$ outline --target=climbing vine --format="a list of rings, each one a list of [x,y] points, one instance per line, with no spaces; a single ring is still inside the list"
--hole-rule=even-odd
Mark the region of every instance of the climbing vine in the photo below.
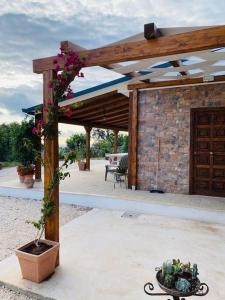
[[[70,84],[76,76],[79,77],[84,77],[84,74],[80,71],[85,64],[85,57],[80,57],[76,52],[70,51],[66,52],[60,47],[61,51],[53,61],[54,66],[55,76],[48,84],[48,88],[52,90],[53,94],[52,99],[45,99],[42,111],[38,111],[35,113],[41,113],[47,117],[41,118],[33,129],[33,133],[37,135],[45,141],[48,139],[54,139],[58,134],[55,125],[55,121],[57,117],[59,108],[65,117],[71,118],[74,112],[73,107],[65,108],[60,108],[57,103],[74,97]],[[76,153],[73,151],[69,152],[65,158],[63,164],[53,173],[47,156],[45,156],[45,160],[41,158],[40,152],[35,151],[36,160],[39,160],[49,171],[51,177],[44,196],[42,200],[41,217],[36,221],[26,221],[29,223],[33,224],[38,231],[35,241],[36,246],[39,247],[39,242],[44,232],[46,224],[49,218],[55,210],[54,204],[52,200],[52,196],[55,188],[60,182],[71,174],[67,171],[69,165],[73,163],[76,158]],[[24,142],[28,148],[33,146],[27,141]],[[63,60],[64,64],[64,68],[61,70],[60,64]]]

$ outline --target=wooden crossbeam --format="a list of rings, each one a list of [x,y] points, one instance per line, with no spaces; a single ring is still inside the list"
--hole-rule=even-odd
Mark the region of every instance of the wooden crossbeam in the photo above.
[[[156,38],[162,36],[162,34],[155,24],[155,23],[144,24],[144,37],[148,40],[154,38]],[[173,60],[168,62],[174,67],[180,67],[181,65],[179,61],[177,60]],[[183,76],[186,76],[188,73],[184,71],[180,71],[182,72],[178,72]]]
[[[162,87],[177,86],[188,85],[193,84],[197,84],[204,83],[204,80],[201,76],[201,78],[190,78],[175,80],[171,80],[155,82],[144,83],[132,84],[128,85],[128,89],[130,90],[137,89],[158,88]],[[218,82],[225,81],[225,75],[220,75],[222,76],[215,76],[213,81],[211,82]]]
[[[117,109],[117,110],[104,113],[104,112],[98,115],[97,114],[89,117],[79,117],[79,115],[77,115],[76,119],[82,119],[86,121],[93,121],[102,119],[109,120],[115,118],[117,118],[119,116],[123,116],[123,115],[128,113],[128,106],[125,108],[121,109]]]
[[[168,36],[163,36],[156,39],[138,41],[104,47],[96,49],[79,51],[79,55],[86,57],[85,62],[85,67],[101,65],[106,65],[126,61],[138,60],[155,57],[159,57],[169,55],[192,52],[221,47],[225,47],[225,26],[218,26],[210,28]],[[41,73],[46,70],[50,70],[55,68],[53,61],[56,57],[48,57],[41,59],[37,59],[33,61],[33,69],[35,73]],[[64,66],[64,60],[62,57],[59,61],[59,65],[62,69]]]
[[[116,114],[109,116],[104,118],[104,122],[109,122],[121,120],[123,121],[127,121],[128,119],[128,115],[129,111],[127,110],[128,111],[124,111],[119,114],[116,115]]]
[[[127,127],[114,125],[105,125],[104,123],[98,122],[89,122],[79,121],[71,119],[65,118],[59,118],[59,123],[75,125],[82,126],[88,126],[94,128],[110,129],[113,130],[115,129],[121,131],[127,131],[128,129]]]
[[[121,94],[116,94],[113,96],[108,97],[106,93],[104,96],[100,98],[96,97],[91,99],[91,101],[87,101],[81,102],[81,106],[80,107],[78,106],[74,111],[74,116],[82,117],[86,118],[85,117],[93,115],[100,113],[104,110],[106,112],[107,112],[116,108],[121,107],[125,108],[124,107],[128,106],[128,98],[125,96]],[[64,106],[63,109],[64,110],[67,106]],[[68,105],[69,108],[71,106],[69,105]]]
[[[85,119],[89,117],[97,116],[98,117],[105,115],[111,114],[115,111],[119,111],[125,109],[129,107],[129,103],[124,101],[119,101],[121,102],[116,102],[112,105],[105,104],[105,106],[102,105],[102,106],[97,109],[93,109],[91,105],[89,108],[89,110],[82,113],[78,110],[74,112],[74,116],[81,117]]]
[[[87,50],[87,49],[80,46],[69,41],[62,41],[60,44],[61,48],[64,49],[65,52],[72,51],[78,52],[80,51]],[[102,67],[109,70],[113,70],[117,68],[121,68],[122,66],[123,65],[116,63],[112,63],[114,64],[103,65],[99,65]],[[137,76],[139,75],[134,72],[124,74],[133,77]]]
[[[111,124],[112,126],[112,124],[116,126],[118,126],[119,123],[126,124],[127,127],[128,125],[128,115],[124,116],[122,119],[121,117],[116,119],[116,118],[110,121],[104,121],[104,124],[107,125]]]

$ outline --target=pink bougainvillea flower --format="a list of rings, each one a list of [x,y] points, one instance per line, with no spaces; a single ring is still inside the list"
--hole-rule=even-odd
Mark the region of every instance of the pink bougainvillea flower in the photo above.
[[[38,132],[38,129],[35,127],[32,128],[32,133],[35,134],[39,133]]]
[[[55,58],[53,61],[53,64],[57,64],[58,62],[57,58],[56,60]]]
[[[53,105],[53,102],[50,98],[47,102],[48,107],[49,106]]]
[[[48,85],[49,88],[53,88],[53,83],[50,81]]]
[[[64,112],[64,113],[66,117],[71,118],[73,114],[73,112],[70,108],[68,109]]]
[[[58,65],[56,65],[55,70],[58,72],[60,70],[60,66]]]
[[[63,58],[65,56],[61,53],[60,53],[56,55],[60,58]]]
[[[49,110],[46,106],[43,110],[44,112],[48,112]]]
[[[73,94],[69,94],[65,95],[65,97],[67,100],[73,98]]]
[[[61,54],[62,53],[64,53],[64,48],[60,47]]]

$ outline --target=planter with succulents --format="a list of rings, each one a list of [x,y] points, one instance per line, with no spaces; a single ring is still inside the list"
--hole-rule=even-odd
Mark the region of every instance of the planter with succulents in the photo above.
[[[209,290],[208,286],[204,283],[201,283],[198,277],[198,269],[197,264],[183,263],[179,260],[173,259],[173,261],[169,260],[163,263],[162,267],[156,269],[157,272],[156,277],[159,287],[166,293],[154,293],[151,291],[155,288],[152,283],[147,283],[144,288],[145,293],[152,296],[173,296],[173,299],[180,299],[180,297],[189,297],[194,295],[197,296],[203,296],[207,294]]]
[[[173,261],[168,261],[164,262],[162,268],[158,269],[156,277],[159,285],[164,291],[169,292],[172,290],[172,294],[175,296],[190,296],[195,294],[199,290],[200,286],[200,282],[197,276],[198,274],[198,269],[197,264],[190,265],[192,263],[183,264],[179,259],[177,260],[174,259]]]

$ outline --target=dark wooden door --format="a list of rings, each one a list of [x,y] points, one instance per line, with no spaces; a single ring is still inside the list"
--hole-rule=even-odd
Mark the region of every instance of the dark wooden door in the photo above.
[[[225,108],[211,109],[196,109],[192,110],[191,143],[191,150],[190,163],[191,167],[190,172],[190,192],[194,194],[218,196],[225,196]]]

